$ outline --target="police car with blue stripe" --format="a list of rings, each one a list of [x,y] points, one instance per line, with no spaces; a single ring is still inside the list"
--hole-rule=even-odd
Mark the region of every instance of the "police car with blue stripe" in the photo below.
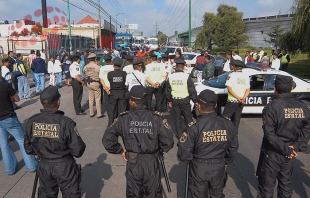
[[[298,98],[307,104],[310,104],[310,83],[304,80],[298,78],[286,72],[272,69],[244,68],[242,71],[248,75],[250,79],[250,93],[246,100],[245,105],[242,112],[244,114],[261,114],[263,109],[271,100],[275,95],[274,90],[274,86],[276,75],[292,76],[293,80],[293,89],[291,93],[294,96]],[[214,91],[218,96],[218,111],[222,112],[225,105],[227,101],[228,93],[227,87],[225,85],[226,81],[228,77],[229,73],[225,73],[215,78],[211,79],[207,81],[203,81],[195,84],[197,93],[198,94],[204,90],[207,89]]]

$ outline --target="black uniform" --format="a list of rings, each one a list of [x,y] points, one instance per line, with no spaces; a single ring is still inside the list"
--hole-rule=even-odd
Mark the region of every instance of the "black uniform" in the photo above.
[[[298,99],[294,98],[289,94],[279,94],[275,99],[264,108],[263,113],[263,126],[264,136],[261,148],[260,157],[257,170],[257,174],[259,183],[258,190],[258,197],[273,197],[273,189],[276,183],[276,178],[278,181],[278,197],[292,197],[292,184],[291,180],[293,175],[293,167],[292,167],[294,159],[289,159],[285,156],[290,156],[293,151],[288,145],[293,145],[295,152],[305,151],[307,149],[310,133],[310,115],[309,106],[306,105]]]
[[[230,121],[214,113],[210,114],[203,114],[199,115],[196,122],[191,123],[189,128],[183,134],[178,144],[178,158],[182,161],[190,161],[189,182],[189,189],[193,197],[201,198],[210,196],[211,197],[224,197],[223,190],[226,178],[225,170],[225,166],[232,161],[237,152],[238,146],[238,141],[236,133],[236,129]]]
[[[163,119],[160,113],[150,111],[146,109],[146,103],[147,99],[146,94],[146,89],[142,86],[137,85],[132,88],[129,94],[132,94],[130,100],[137,100],[144,98],[143,105],[138,106],[130,112],[123,112],[118,119],[116,119],[112,125],[106,129],[105,133],[102,140],[104,146],[109,153],[117,154],[121,154],[124,150],[118,141],[118,137],[121,136],[123,140],[125,149],[127,150],[126,157],[128,160],[126,168],[126,176],[127,180],[126,193],[126,197],[154,197],[158,198],[163,197],[162,192],[161,178],[160,176],[159,163],[156,157],[156,153],[160,150],[167,152],[174,146],[173,137],[173,133],[166,119]],[[144,92],[141,94],[133,95],[134,91],[139,92]]]
[[[34,154],[39,156],[40,160],[37,171],[40,182],[40,186],[38,192],[38,198],[53,197],[57,198],[59,189],[61,189],[63,197],[77,198],[81,197],[80,181],[81,177],[81,173],[79,168],[75,161],[74,157],[81,157],[83,154],[86,147],[77,130],[75,122],[68,117],[64,116],[64,112],[55,110],[41,110],[41,113],[34,115],[27,121],[24,144],[27,154]]]
[[[126,90],[126,86],[125,85],[127,73],[124,71],[119,70],[115,69],[115,70],[108,73],[107,77],[110,83],[110,104],[111,110],[107,113],[111,115],[109,115],[109,121],[108,126],[109,126],[113,123],[114,119],[118,117],[118,113],[116,113],[116,112],[118,108],[118,112],[125,112],[126,110],[127,105],[125,97]]]

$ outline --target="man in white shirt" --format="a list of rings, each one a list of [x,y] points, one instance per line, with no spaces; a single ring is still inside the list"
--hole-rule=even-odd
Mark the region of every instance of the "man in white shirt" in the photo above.
[[[226,59],[227,59],[224,65],[223,71],[226,72],[230,72],[231,71],[230,66],[230,59],[232,59],[232,56],[231,51],[227,51],[226,54]]]
[[[10,62],[9,59],[5,58],[7,59],[3,59],[2,61],[3,65],[1,68],[1,71],[3,79],[5,79],[5,81],[11,85],[12,85],[11,73],[9,69]]]
[[[130,74],[127,75],[125,84],[128,88],[129,92],[130,91],[132,87],[137,85],[141,85],[145,88],[146,76],[143,72],[142,74],[142,62],[143,61],[139,60],[133,63],[133,65],[134,71]]]
[[[278,70],[280,69],[281,63],[279,59],[278,60],[278,55],[277,54],[273,54],[273,59],[272,63],[271,68]]]
[[[127,55],[129,56],[125,56],[126,58],[126,66],[124,66],[123,71],[124,71],[128,74],[130,74],[134,71],[133,64],[133,58],[135,57],[131,56]]]
[[[46,58],[45,49],[42,49],[41,56],[41,57],[45,62],[46,60]]]
[[[232,56],[234,60],[238,60],[242,61],[242,57],[240,56],[238,51],[234,51],[234,55]]]
[[[264,55],[264,52],[262,47],[259,47],[260,52],[259,53],[259,57],[260,55],[258,62],[261,62]]]

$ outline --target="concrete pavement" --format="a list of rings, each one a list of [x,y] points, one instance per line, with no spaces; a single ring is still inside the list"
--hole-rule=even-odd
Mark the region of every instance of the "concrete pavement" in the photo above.
[[[83,116],[76,116],[74,110],[72,102],[72,88],[65,86],[60,89],[61,97],[61,109],[70,117],[76,121],[79,133],[85,142],[87,146],[86,150],[83,156],[76,161],[82,165],[82,186],[83,197],[88,198],[97,198],[101,197],[110,198],[121,198],[125,197],[125,189],[126,181],[124,176],[126,165],[120,155],[116,155],[108,154],[101,143],[101,139],[107,126],[107,117],[99,119],[89,117],[87,88],[84,86],[84,93],[82,103],[83,107],[86,111],[87,115]],[[257,185],[257,180],[255,174],[262,137],[261,122],[260,116],[244,116],[241,121],[239,132],[239,151],[233,163],[228,166],[229,177],[227,185],[224,191],[227,197],[243,197],[247,198],[256,197]],[[14,140],[11,145],[19,161],[19,169],[15,175],[11,176],[7,176],[4,171],[2,161],[0,164],[0,197],[11,198],[29,198],[31,195],[35,173],[28,173],[24,164],[17,144]],[[176,155],[177,149],[177,141],[175,138],[175,146],[169,153],[165,154],[165,161],[167,172],[169,176],[172,192],[168,193],[166,188],[164,178],[162,181],[165,193],[164,197],[173,198],[184,197],[185,177],[186,164],[178,162]],[[294,191],[293,197],[306,197],[310,196],[310,161],[309,157],[310,147],[305,154],[301,153],[295,161],[295,170],[293,183]],[[16,111],[20,121],[24,124],[31,115],[38,113],[41,106],[38,96],[31,99],[23,100],[17,103],[22,107]],[[171,121],[171,116],[167,115],[168,120]],[[31,87],[31,93],[35,89]],[[2,158],[0,154],[0,162]]]

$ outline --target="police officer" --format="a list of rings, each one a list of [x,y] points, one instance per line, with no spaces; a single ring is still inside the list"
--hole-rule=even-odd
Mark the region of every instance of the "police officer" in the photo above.
[[[178,145],[178,151],[177,155],[180,160],[184,162],[188,161],[190,166],[189,175],[189,190],[194,198],[211,197],[224,197],[223,190],[227,176],[226,174],[226,170],[228,163],[232,162],[235,155],[236,155],[238,147],[238,139],[236,133],[236,129],[230,121],[216,114],[215,110],[217,102],[217,96],[212,90],[205,90],[200,93],[197,106],[200,113],[196,122],[190,123],[189,126],[180,138]]]
[[[126,84],[125,86],[127,72],[121,70],[122,61],[120,58],[116,57],[113,61],[114,67],[114,71],[112,71],[107,74],[107,78],[110,83],[111,88],[110,91],[110,103],[111,111],[107,113],[110,113],[108,125],[109,126],[113,123],[114,119],[118,117],[119,112],[125,112],[126,110],[127,105],[125,97],[126,89]]]
[[[107,55],[104,55],[105,64],[106,65],[100,68],[100,72],[99,76],[102,87],[103,85],[103,90],[105,107],[106,111],[109,118],[109,120],[114,118],[110,118],[109,116],[111,115],[110,98],[110,83],[108,80],[107,75],[110,71],[114,71],[114,69],[113,65],[111,65],[112,56],[109,54],[105,54]]]
[[[263,127],[264,134],[257,171],[259,185],[258,186],[258,198],[269,197],[273,197],[273,191],[277,178],[278,182],[277,197],[292,197],[292,188],[293,166],[294,158],[297,157],[297,152],[304,152],[307,148],[310,135],[310,112],[309,107],[298,99],[293,97],[290,93],[292,89],[292,85],[293,81],[292,77],[288,76],[276,75],[275,90],[276,96],[263,110]]]
[[[127,86],[129,91],[130,91],[132,87],[137,85],[141,85],[145,87],[146,77],[147,76],[143,73],[142,72],[142,62],[141,60],[137,60],[137,61],[133,63],[134,70],[131,74],[127,74],[126,79],[125,85]]]
[[[131,74],[133,71],[134,70],[133,65],[133,58],[135,57],[127,55],[126,58],[126,66],[124,66],[123,71],[124,71],[128,74]]]
[[[136,85],[126,95],[133,110],[129,112],[122,113],[118,119],[116,119],[112,125],[106,129],[105,133],[102,139],[103,145],[109,153],[118,154],[122,154],[123,159],[127,161],[126,174],[127,183],[126,190],[126,197],[162,197],[162,187],[158,160],[156,158],[156,153],[160,150],[167,152],[174,146],[173,137],[173,133],[166,119],[163,119],[160,112],[153,112],[146,109],[147,97],[146,88],[140,85]],[[121,136],[124,144],[124,149],[118,141],[118,136]]]
[[[151,106],[153,94],[155,95],[156,103],[155,110],[160,112],[161,108],[162,87],[162,83],[164,79],[163,77],[165,72],[165,65],[162,63],[158,63],[157,61],[157,57],[155,53],[150,53],[151,58],[152,62],[147,65],[146,64],[146,69],[145,71],[147,83],[146,85],[148,96],[148,107],[151,111]]]
[[[166,53],[162,55],[162,63],[163,63],[165,67],[164,80],[162,84],[162,89],[161,110],[159,111],[163,112],[167,112],[167,96],[166,98],[167,92],[167,81],[169,77],[171,74],[172,68],[171,64],[168,59],[168,53],[167,55]]]
[[[231,68],[235,71],[231,73],[230,73],[228,77],[225,85],[227,86],[228,92],[228,99],[224,109],[223,116],[228,118],[231,119],[234,124],[236,128],[238,134],[238,129],[241,117],[242,112],[245,102],[245,101],[248,96],[250,92],[250,85],[249,76],[246,74],[242,72],[243,66],[244,68],[244,64],[242,61],[238,60],[231,59]]]
[[[183,122],[181,118],[181,114],[185,115],[184,116],[185,122],[186,125],[192,122],[193,120],[191,112],[190,99],[195,103],[197,102],[197,93],[194,84],[190,75],[184,72],[185,61],[182,59],[176,59],[176,69],[175,73],[171,74],[168,81],[167,86],[167,98],[169,106],[173,108],[176,126],[177,135],[179,138],[184,129],[182,126]]]
[[[101,107],[101,85],[99,79],[100,66],[99,65],[95,63],[96,55],[92,53],[88,56],[89,62],[84,68],[84,74],[87,81],[88,90],[89,98],[90,118],[95,116],[94,111],[94,99],[96,103],[97,114],[97,118],[101,118],[105,116],[103,114],[102,116]]]
[[[281,70],[287,72],[288,66],[289,61],[290,63],[290,56],[288,55],[286,50],[284,50],[282,51],[282,55],[283,56],[279,57],[281,62]]]
[[[87,114],[83,112],[85,111],[81,109],[81,103],[83,92],[84,80],[81,78],[82,72],[79,65],[80,59],[80,57],[78,56],[73,56],[73,62],[70,66],[69,71],[70,69],[70,74],[72,79],[71,86],[72,84],[73,96],[73,102],[76,114],[77,115],[85,115]]]
[[[50,197],[53,198],[58,196],[59,187],[63,197],[77,198],[81,197],[80,181],[81,179],[81,171],[75,161],[74,157],[81,157],[85,150],[86,146],[79,134],[75,122],[67,116],[64,116],[64,112],[58,110],[60,105],[60,94],[57,87],[51,86],[44,89],[40,96],[41,103],[44,108],[41,112],[29,118],[26,127],[24,146],[27,153],[38,155],[40,159],[37,171],[39,177],[40,185],[38,192],[38,198]]]

